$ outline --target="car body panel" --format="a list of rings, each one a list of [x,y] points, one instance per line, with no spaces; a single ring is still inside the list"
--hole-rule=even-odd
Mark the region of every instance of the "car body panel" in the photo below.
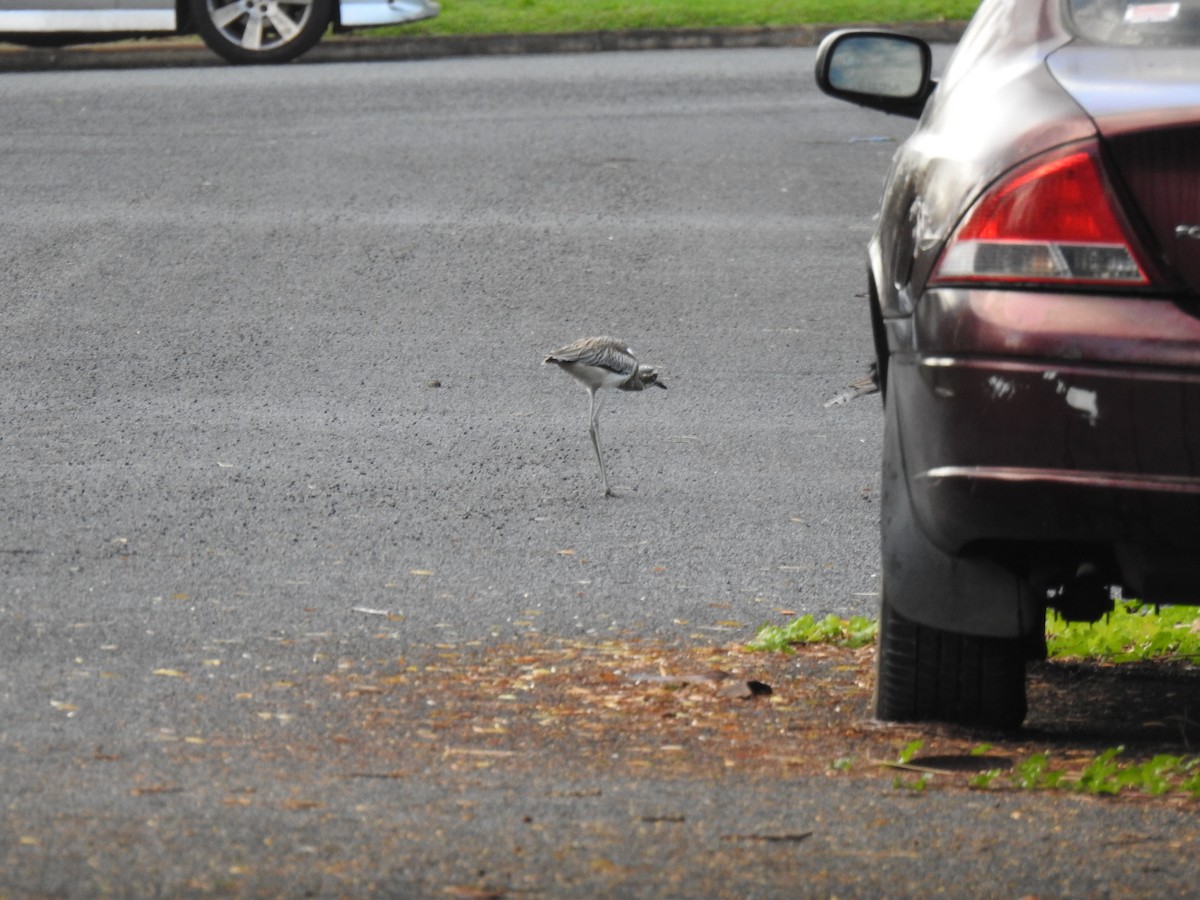
[[[11,0],[0,0],[0,35],[63,33],[92,34],[110,34],[176,32],[185,24],[179,20],[177,3],[159,0]],[[441,8],[434,0],[340,0],[335,9],[334,21],[338,26],[348,28],[406,23],[436,16]]]
[[[1200,75],[1200,60],[1194,48],[1174,47],[1112,47],[1072,44],[1055,51],[1046,61],[1052,75],[1097,124],[1102,134],[1111,135],[1148,126],[1163,127],[1194,122],[1196,117],[1196,88]]]
[[[440,9],[439,5],[429,0],[340,0],[335,17],[336,24],[346,28],[407,23],[436,16]]]
[[[926,533],[952,553],[980,540],[1129,541],[1152,520],[1156,543],[1194,545],[1200,530],[1200,318],[1179,304],[1141,297],[1084,298],[1078,295],[989,290],[937,289],[924,294],[914,325],[921,353],[899,362],[896,383],[909,410],[901,437],[913,500]],[[984,483],[996,483],[993,501],[983,501]],[[1130,504],[1140,504],[1140,515],[1132,516]],[[1022,493],[1020,503],[1004,492]]]
[[[1186,293],[1195,297],[1200,291],[1200,124],[1170,126],[1125,132],[1105,140],[1109,156],[1130,196],[1130,205],[1136,207],[1147,234],[1144,241],[1165,269],[1181,282]],[[1198,52],[1192,94],[1195,116],[1200,108],[1200,56]]]
[[[176,5],[161,0],[50,0],[0,0],[0,33],[113,33],[136,32],[173,32],[177,26]]]
[[[1200,565],[1196,544],[1200,523],[1200,374],[1165,369],[1139,370],[1097,365],[1048,367],[1039,363],[928,356],[918,362],[894,364],[889,402],[899,404],[905,476],[916,523],[927,539],[951,556],[1014,554],[1014,547],[1060,554],[1066,563],[1076,551],[1089,556],[1101,548],[1118,563],[1122,588],[1149,602],[1196,604]],[[931,623],[960,630],[964,613],[937,608],[928,599],[910,598],[900,604]],[[973,611],[983,633],[1001,635],[1011,611]],[[958,597],[956,603],[970,607],[973,596]]]
[[[1189,306],[1138,296],[1109,296],[1094,300],[1081,298],[1078,294],[1045,292],[1035,295],[996,288],[938,288],[926,292],[914,324],[923,355],[936,357],[956,355],[996,359],[1026,359],[1061,360],[1064,364],[1083,365],[1091,364],[1164,368],[1200,368],[1200,321]]]

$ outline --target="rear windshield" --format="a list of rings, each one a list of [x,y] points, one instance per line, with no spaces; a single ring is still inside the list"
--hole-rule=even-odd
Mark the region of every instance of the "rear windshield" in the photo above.
[[[1200,0],[1174,0],[1170,2],[1130,2],[1126,0],[1066,0],[1071,17],[1080,36],[1095,43],[1128,46],[1200,46]]]

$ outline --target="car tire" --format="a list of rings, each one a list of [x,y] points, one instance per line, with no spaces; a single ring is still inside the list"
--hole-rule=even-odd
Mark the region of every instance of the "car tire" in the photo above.
[[[934,627],[899,611],[923,610],[934,616],[946,616],[950,610],[961,620],[983,630],[985,626],[967,613],[974,607],[999,605],[1020,594],[1016,579],[987,559],[956,559],[930,542],[914,514],[907,484],[899,430],[898,396],[890,395],[885,401],[881,523],[882,572],[875,705],[876,718],[886,721],[937,721],[1008,730],[1019,727],[1026,714],[1025,669],[1029,639],[1015,631],[1012,638]]]
[[[880,611],[875,699],[875,716],[882,721],[944,721],[962,725],[1009,730],[1018,728],[1026,715],[1024,646],[1020,640],[966,635],[944,631],[909,621],[889,606],[885,586]]]
[[[332,18],[333,0],[313,0],[301,3],[290,0],[190,0],[192,19],[195,28],[209,48],[228,61],[237,64],[276,63],[287,62],[303,54],[318,42],[328,27]]]

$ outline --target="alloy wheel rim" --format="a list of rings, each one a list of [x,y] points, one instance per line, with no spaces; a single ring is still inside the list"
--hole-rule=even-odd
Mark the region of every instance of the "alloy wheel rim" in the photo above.
[[[231,44],[249,51],[268,51],[288,44],[299,36],[312,15],[312,0],[235,0],[226,4],[218,0],[208,0],[207,6],[210,19],[221,35]]]

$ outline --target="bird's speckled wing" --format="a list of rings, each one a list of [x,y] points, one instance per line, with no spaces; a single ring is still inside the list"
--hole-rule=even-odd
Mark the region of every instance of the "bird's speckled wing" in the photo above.
[[[579,340],[549,354],[546,361],[575,363],[602,368],[620,374],[632,375],[637,369],[637,361],[630,349],[622,342],[612,337],[593,337]]]

